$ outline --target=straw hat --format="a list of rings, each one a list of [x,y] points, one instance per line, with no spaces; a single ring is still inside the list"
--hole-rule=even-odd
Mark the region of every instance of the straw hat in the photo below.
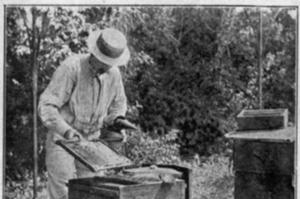
[[[117,66],[126,65],[129,60],[130,56],[130,53],[127,45],[127,41],[123,33],[122,34],[119,30],[112,28],[106,28],[106,29],[94,31],[90,33],[90,35],[87,41],[88,46],[89,50],[96,58],[102,62],[111,66]]]

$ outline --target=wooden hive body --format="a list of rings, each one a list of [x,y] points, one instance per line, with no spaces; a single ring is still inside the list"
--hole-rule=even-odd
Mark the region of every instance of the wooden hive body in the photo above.
[[[185,199],[185,191],[186,185],[183,180],[177,180],[171,183],[154,182],[150,182],[140,183],[132,181],[112,178],[98,177],[93,178],[79,179],[71,180],[69,183],[69,198],[72,199]]]
[[[234,139],[234,153],[233,157],[235,177],[235,194],[234,192],[235,199],[294,199],[295,154],[295,145],[296,129],[293,127],[288,127],[286,128],[268,130],[257,130],[239,131],[228,134],[227,137]]]

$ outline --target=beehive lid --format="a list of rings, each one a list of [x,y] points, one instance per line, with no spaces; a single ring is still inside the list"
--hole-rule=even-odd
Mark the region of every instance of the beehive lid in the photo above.
[[[91,170],[95,172],[102,170],[113,168],[128,166],[133,164],[132,161],[125,157],[119,154],[105,144],[100,141],[95,142],[83,141],[72,141],[72,142],[64,140],[60,140],[56,143],[61,146],[73,156],[78,160],[81,162]]]
[[[294,127],[289,127],[280,129],[272,130],[258,130],[240,131],[236,131],[226,134],[225,137],[234,139],[253,140],[262,141],[281,142],[294,142],[296,138],[296,128]]]
[[[279,116],[288,114],[288,110],[286,109],[260,109],[248,110],[244,109],[246,110],[242,110],[237,117],[264,117]]]
[[[247,110],[245,109],[241,111],[241,113],[237,116],[236,121],[237,119],[238,128],[240,131],[253,130],[267,130],[284,128],[288,127],[288,110],[286,109],[263,109]]]

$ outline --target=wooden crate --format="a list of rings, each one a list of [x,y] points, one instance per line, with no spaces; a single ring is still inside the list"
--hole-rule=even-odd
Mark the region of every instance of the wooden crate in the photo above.
[[[185,193],[186,185],[184,181],[179,179],[172,183],[163,183],[159,181],[151,182],[140,183],[132,181],[115,178],[101,177],[94,177],[96,178],[75,179],[69,181],[69,199],[185,199]]]
[[[237,117],[238,129],[241,130],[269,130],[273,129],[286,128],[288,124],[288,113],[287,109],[259,109],[257,110],[243,110]]]
[[[234,194],[236,199],[294,199],[294,188],[292,184],[293,179],[293,175],[285,175],[271,174],[269,173],[267,174],[247,172],[235,172],[235,189]]]

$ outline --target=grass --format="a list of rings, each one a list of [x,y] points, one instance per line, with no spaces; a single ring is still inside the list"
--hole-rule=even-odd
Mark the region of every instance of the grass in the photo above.
[[[216,155],[210,157],[207,161],[200,166],[196,165],[191,166],[193,170],[192,193],[192,199],[233,199],[234,177],[230,167],[229,160],[228,158],[222,156]]]

